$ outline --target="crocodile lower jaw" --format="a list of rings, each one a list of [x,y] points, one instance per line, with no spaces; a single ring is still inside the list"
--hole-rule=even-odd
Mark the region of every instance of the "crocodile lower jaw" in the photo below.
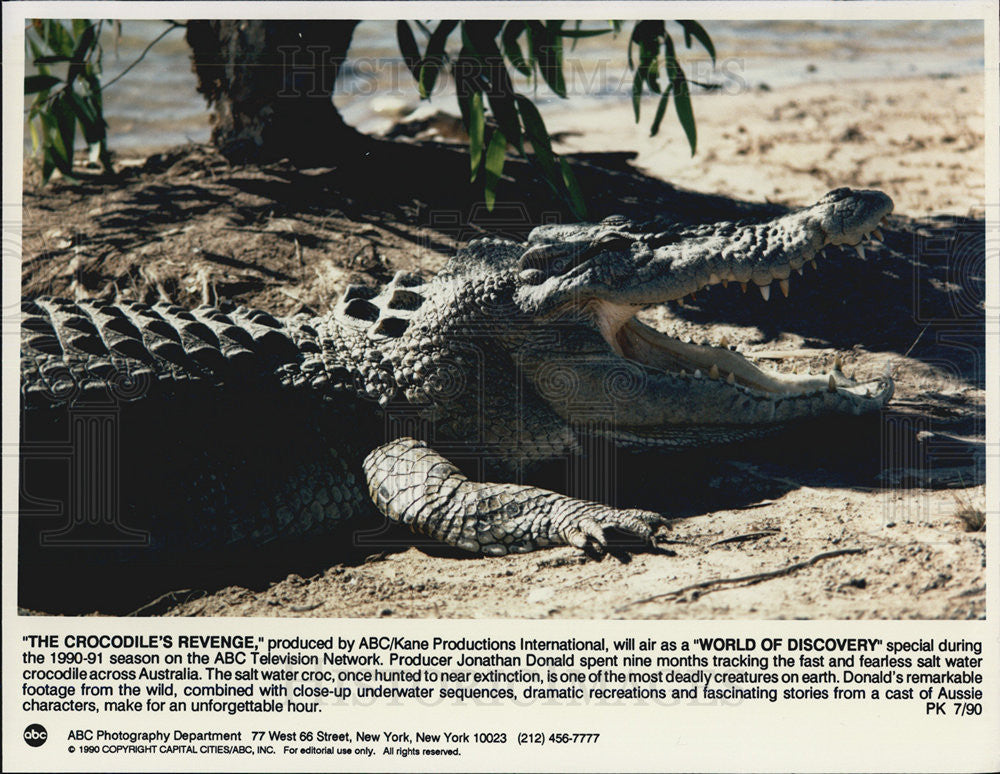
[[[878,393],[886,393],[886,401],[891,387],[883,380],[873,383],[857,383],[843,374],[838,356],[830,373],[822,376],[778,373],[764,371],[728,346],[724,339],[720,346],[693,343],[668,336],[632,317],[618,328],[612,346],[619,355],[634,362],[680,378],[716,380],[738,390],[746,390],[758,395],[777,396],[805,395],[823,390],[850,394],[859,398],[879,397]]]

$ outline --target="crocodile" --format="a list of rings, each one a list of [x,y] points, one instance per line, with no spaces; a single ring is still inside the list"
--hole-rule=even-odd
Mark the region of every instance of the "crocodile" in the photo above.
[[[168,302],[69,300],[46,296],[23,300],[21,359],[21,550],[73,547],[73,555],[166,556],[315,537],[354,524],[355,545],[377,543],[389,519],[448,546],[483,555],[500,555],[562,544],[600,555],[612,526],[650,542],[667,514],[579,499],[524,482],[537,465],[585,453],[594,439],[626,451],[675,451],[764,437],[801,420],[877,413],[893,396],[891,376],[860,383],[844,374],[838,361],[825,376],[769,373],[723,342],[715,345],[672,338],[637,319],[638,312],[720,283],[756,285],[766,301],[774,281],[787,296],[790,278],[829,246],[855,246],[859,251],[894,207],[883,192],[840,188],[803,209],[771,218],[697,225],[638,223],[617,215],[595,224],[537,226],[524,242],[485,237],[466,244],[432,279],[401,271],[383,287],[350,285],[328,314],[280,316],[227,304],[184,309]]]

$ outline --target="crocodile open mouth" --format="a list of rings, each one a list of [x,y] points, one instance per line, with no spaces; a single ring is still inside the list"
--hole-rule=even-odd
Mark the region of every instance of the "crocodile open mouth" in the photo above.
[[[724,336],[718,345],[700,344],[669,336],[638,320],[635,316],[642,307],[621,304],[595,299],[586,304],[602,335],[613,350],[622,357],[646,367],[683,378],[716,380],[735,389],[748,390],[758,395],[785,396],[805,395],[825,390],[861,399],[875,399],[884,404],[892,395],[892,380],[885,376],[869,382],[857,382],[843,374],[840,357],[836,356],[829,372],[823,375],[768,372],[755,365],[729,345]],[[785,296],[789,294],[788,273],[815,258],[811,252],[797,256],[785,265],[770,270],[770,276],[778,281]],[[729,281],[713,274],[705,286]],[[765,300],[769,298],[769,285],[758,285]],[[861,241],[850,246],[863,253]],[[881,235],[876,228],[872,233],[881,240]]]
[[[802,395],[824,390],[850,393],[857,397],[888,399],[889,385],[885,377],[870,383],[858,383],[843,374],[839,356],[835,357],[832,368],[827,375],[782,374],[763,370],[730,347],[724,338],[718,346],[683,341],[660,332],[633,317],[620,327],[614,339],[613,347],[622,357],[645,366],[685,378],[718,380],[736,389],[745,389],[759,394],[782,395]]]

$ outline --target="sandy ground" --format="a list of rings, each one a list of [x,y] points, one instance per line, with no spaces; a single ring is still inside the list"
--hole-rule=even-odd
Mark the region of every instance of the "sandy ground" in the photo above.
[[[984,164],[981,77],[810,86],[696,98],[700,153],[691,159],[677,121],[667,119],[658,138],[647,137],[652,104],[637,128],[628,107],[553,112],[545,117],[562,153],[637,150],[633,164],[653,180],[630,174],[625,190],[615,188],[627,164],[616,154],[617,172],[593,172],[592,212],[655,212],[678,202],[688,217],[710,217],[718,199],[679,196],[655,180],[722,197],[735,212],[749,202],[804,206],[838,185],[883,188],[897,205],[884,239],[870,248],[868,262],[837,253],[793,283],[790,299],[741,296],[739,288],[716,288],[693,304],[644,313],[660,329],[715,342],[722,335],[779,370],[827,369],[836,353],[861,376],[892,368],[899,384],[890,414],[880,427],[793,439],[780,449],[732,449],[684,463],[670,460],[635,465],[630,492],[677,518],[653,552],[622,546],[599,562],[566,548],[496,559],[466,558],[413,546],[299,569],[292,558],[268,577],[187,587],[146,606],[95,602],[91,610],[176,615],[714,618],[968,618],[985,613],[985,534],[968,525],[984,509],[983,240]],[[436,269],[454,245],[478,233],[435,226],[428,214],[446,206],[445,199],[415,195],[392,204],[336,193],[336,172],[236,171],[209,153],[188,150],[135,161],[124,185],[39,190],[29,184],[25,203],[24,282],[26,293],[164,295],[187,304],[222,296],[282,313],[305,309],[322,313],[349,280],[384,281],[396,268]]]
[[[878,188],[892,195],[898,212],[913,217],[942,213],[982,216],[984,204],[984,138],[983,78],[967,76],[951,78],[918,78],[905,80],[804,85],[787,89],[701,96],[693,101],[698,133],[698,152],[692,157],[685,137],[673,114],[665,119],[656,138],[648,135],[654,103],[643,103],[639,125],[625,106],[613,116],[554,110],[546,119],[549,130],[563,134],[563,152],[626,148],[639,152],[635,164],[653,175],[696,191],[725,194],[752,201],[770,201],[796,206],[807,205],[832,188],[841,186]]]

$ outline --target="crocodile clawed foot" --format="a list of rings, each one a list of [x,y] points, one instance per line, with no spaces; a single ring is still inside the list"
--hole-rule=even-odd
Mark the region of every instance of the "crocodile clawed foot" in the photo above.
[[[615,528],[638,537],[650,548],[654,547],[653,537],[658,527],[665,525],[667,521],[663,516],[655,512],[638,509],[619,509],[600,507],[595,511],[581,515],[567,523],[562,530],[561,536],[565,543],[581,550],[590,556],[600,558],[609,550],[605,531],[609,528]]]

